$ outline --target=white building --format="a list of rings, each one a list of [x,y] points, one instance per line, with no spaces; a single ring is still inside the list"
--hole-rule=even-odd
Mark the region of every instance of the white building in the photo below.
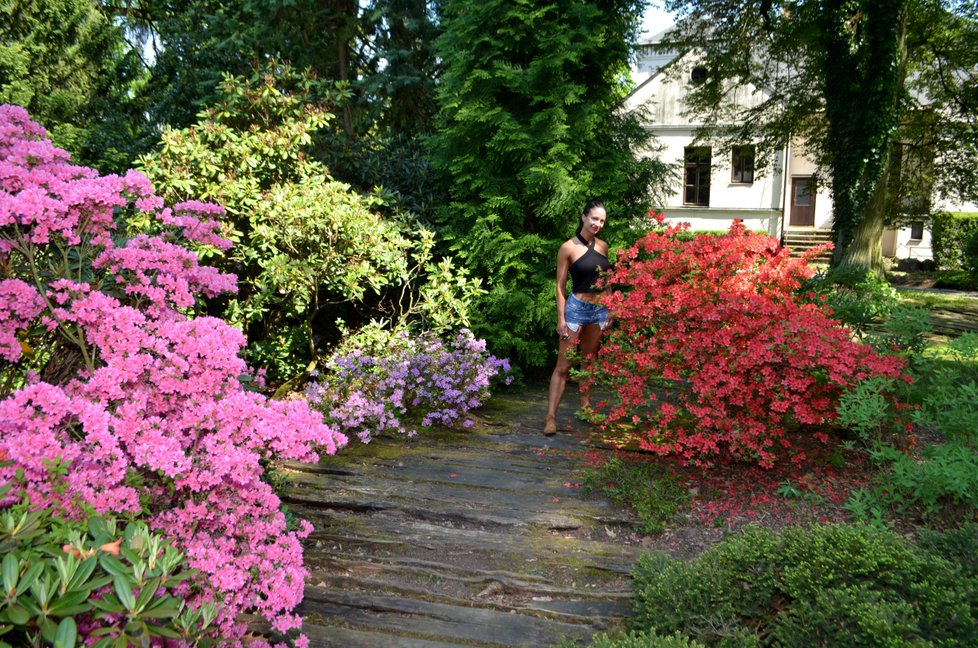
[[[639,84],[625,100],[625,109],[634,110],[644,106],[651,118],[647,126],[664,149],[656,154],[665,162],[674,162],[680,178],[670,200],[662,209],[669,220],[690,222],[692,230],[726,230],[734,219],[742,219],[748,228],[765,232],[784,241],[789,247],[800,248],[814,242],[831,240],[832,200],[829,187],[815,182],[816,164],[806,155],[803,142],[795,141],[765,161],[755,160],[755,147],[749,140],[736,144],[728,152],[709,145],[694,145],[697,129],[703,125],[687,118],[685,96],[690,87],[706,78],[706,69],[698,65],[694,56],[685,55],[677,60],[675,54],[653,52],[650,44],[658,41],[664,32],[650,38],[649,44],[642,46],[633,74]],[[932,258],[930,233],[922,221],[898,230],[885,230],[883,238],[883,254],[888,257],[926,259]],[[744,86],[734,89],[734,102],[746,108],[757,105],[770,95],[762,88]],[[971,205],[941,205],[951,211],[978,211]],[[766,167],[763,173],[754,172],[760,166]]]

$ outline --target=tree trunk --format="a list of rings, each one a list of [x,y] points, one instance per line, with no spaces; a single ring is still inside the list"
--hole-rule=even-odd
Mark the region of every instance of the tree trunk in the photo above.
[[[851,238],[839,249],[840,253],[836,258],[838,267],[863,272],[883,272],[884,268],[882,250],[882,236],[885,223],[889,183],[888,179],[890,167],[887,163],[885,173],[877,182],[871,199],[863,211],[862,216],[854,226],[849,234]]]
[[[837,244],[832,265],[862,270],[883,270],[881,243],[887,203],[889,162],[902,112],[900,100],[904,88],[907,55],[906,40],[907,0],[864,0],[854,3],[844,0],[828,0],[823,10],[821,25],[825,55],[823,62],[824,88],[834,206],[833,218]]]

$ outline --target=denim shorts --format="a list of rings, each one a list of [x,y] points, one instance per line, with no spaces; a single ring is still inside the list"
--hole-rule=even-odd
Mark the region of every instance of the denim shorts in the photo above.
[[[608,326],[610,315],[607,307],[581,300],[570,293],[565,303],[565,321],[569,330],[576,333],[584,325],[597,325],[603,330]]]

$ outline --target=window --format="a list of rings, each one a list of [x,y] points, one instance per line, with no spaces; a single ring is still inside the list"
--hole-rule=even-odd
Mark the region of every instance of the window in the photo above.
[[[708,74],[707,69],[702,66],[697,66],[692,69],[690,76],[690,81],[695,85],[699,85],[705,82],[707,78]]]
[[[910,236],[911,240],[919,240],[923,239],[924,225],[923,221],[913,221],[910,226],[911,232]]]
[[[754,178],[755,146],[751,145],[732,146],[731,160],[732,172],[731,182],[739,184],[753,184]]]
[[[685,170],[684,175],[684,205],[709,206],[711,162],[711,147],[686,147],[684,153]]]

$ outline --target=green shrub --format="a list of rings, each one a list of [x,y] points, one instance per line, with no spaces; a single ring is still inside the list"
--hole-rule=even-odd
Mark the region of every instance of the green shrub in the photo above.
[[[914,414],[914,422],[919,425],[932,427],[950,439],[956,440],[978,450],[978,408],[974,407],[978,399],[978,334],[970,332],[950,341],[944,349],[945,358],[931,358],[920,370],[920,378],[911,393],[919,408]]]
[[[890,646],[918,645],[973,646],[978,639],[975,611],[978,581],[958,564],[917,547],[898,534],[877,527],[834,525],[787,529],[779,537],[768,531],[753,529],[727,540],[688,564],[660,556],[644,556],[635,568],[636,630],[652,630],[661,634],[680,632],[709,646]]]
[[[957,441],[923,447],[920,459],[890,447],[881,447],[874,451],[874,457],[879,462],[889,464],[887,471],[880,476],[877,486],[881,501],[905,511],[910,507],[918,507],[927,515],[936,514],[948,506],[978,507],[978,456],[973,449]]]
[[[428,330],[442,331],[468,325],[468,308],[484,290],[449,258],[434,258],[435,234],[408,214],[389,209],[383,216],[383,200],[378,193],[361,193],[331,177],[330,170],[310,155],[313,136],[334,118],[325,106],[334,91],[328,83],[274,64],[246,79],[227,77],[221,85],[222,101],[201,115],[198,124],[181,130],[165,130],[161,150],[140,160],[143,169],[161,196],[169,200],[206,199],[225,206],[224,233],[236,245],[213,261],[218,267],[239,275],[238,293],[226,306],[222,315],[248,334],[248,361],[266,369],[272,381],[290,379],[315,360],[321,346],[336,337],[337,318],[352,326],[372,317],[397,318],[406,310]]]
[[[894,381],[888,377],[874,376],[860,382],[855,387],[844,392],[840,398],[837,409],[838,415],[837,423],[855,432],[863,442],[869,443],[882,439],[893,431],[896,423],[893,402]]]
[[[964,268],[970,271],[973,277],[978,278],[978,228],[975,228],[965,237],[962,248],[963,264]]]
[[[958,567],[966,578],[973,579],[978,578],[978,523],[968,523],[959,528],[941,532],[921,527],[919,534],[919,543],[921,547],[933,554],[941,556]],[[974,594],[978,597],[978,590]]]
[[[856,519],[881,521],[881,511],[892,509],[902,512],[914,511],[929,516],[973,509],[978,505],[978,412],[974,405],[978,400],[978,334],[968,333],[941,347],[932,347],[916,358],[913,364],[915,379],[910,386],[899,384],[902,399],[915,406],[909,417],[918,429],[939,434],[944,440],[921,448],[918,455],[909,451],[902,439],[893,444],[887,432],[899,432],[900,422],[892,408],[887,385],[872,380],[864,382],[843,396],[839,409],[839,422],[856,431],[867,444],[869,453],[875,463],[884,468],[871,488],[854,495],[847,506]]]
[[[880,352],[895,352],[903,354],[912,360],[922,352],[927,344],[926,335],[932,331],[933,326],[928,309],[917,306],[898,304],[893,307],[888,316],[881,325],[870,333],[868,341]]]
[[[859,334],[864,334],[872,327],[890,315],[898,304],[897,293],[884,276],[876,272],[867,272],[850,269],[836,269],[827,273],[818,275],[809,281],[805,289],[825,296],[827,306],[832,310],[832,317]]]
[[[965,268],[965,247],[972,232],[978,231],[978,213],[964,212],[938,212],[931,215],[932,222],[933,250],[935,261],[938,267],[943,269],[960,270]]]

